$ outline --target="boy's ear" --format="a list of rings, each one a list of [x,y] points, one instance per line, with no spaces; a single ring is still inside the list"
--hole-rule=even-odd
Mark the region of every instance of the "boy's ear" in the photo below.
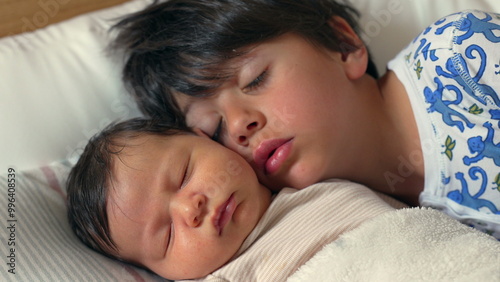
[[[339,37],[341,41],[339,48],[346,75],[352,80],[357,79],[364,75],[366,72],[368,64],[368,52],[366,47],[358,35],[346,20],[338,16],[334,16],[327,22],[330,26]]]

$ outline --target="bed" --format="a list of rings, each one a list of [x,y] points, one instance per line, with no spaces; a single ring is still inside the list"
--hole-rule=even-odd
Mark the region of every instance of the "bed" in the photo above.
[[[2,130],[0,142],[0,200],[2,227],[0,234],[1,266],[0,281],[163,281],[159,277],[138,268],[111,260],[86,248],[73,235],[67,222],[65,203],[65,178],[88,139],[112,121],[141,116],[134,103],[127,93],[120,79],[121,59],[103,50],[112,36],[107,30],[117,17],[143,8],[151,0],[108,0],[102,1],[80,0],[0,0],[0,130]],[[387,62],[428,24],[444,15],[464,9],[480,9],[500,12],[500,3],[496,0],[456,1],[408,0],[351,0],[361,12],[362,37],[370,48],[380,72],[383,73]],[[500,265],[498,254],[493,264]]]

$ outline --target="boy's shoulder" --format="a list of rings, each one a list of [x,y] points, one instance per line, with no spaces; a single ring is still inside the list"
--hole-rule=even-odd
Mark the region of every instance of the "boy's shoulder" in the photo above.
[[[498,43],[500,40],[500,14],[476,10],[467,10],[454,13],[441,18],[424,29],[412,42],[408,48],[413,50],[413,58],[422,55],[426,58],[433,58],[435,50],[442,49],[450,49],[457,53],[463,53],[462,47],[472,45],[481,45],[491,43]]]
[[[451,83],[469,93],[474,91],[491,92],[488,86],[483,87],[477,83],[488,85],[493,83],[500,72],[498,53],[498,49],[500,41],[500,14],[475,10],[468,10],[443,17],[427,27],[404,49],[389,63],[388,67],[401,74],[405,74],[413,84],[413,89],[418,85],[416,92],[424,94],[424,87],[428,86],[433,89]],[[484,100],[479,101],[484,104]]]
[[[467,41],[475,37],[480,37],[477,39],[483,39],[487,41],[496,43],[499,42],[500,36],[497,31],[500,31],[500,14],[496,13],[476,10],[467,10],[459,13],[460,17],[454,22],[454,35],[453,40],[455,44],[461,45]]]

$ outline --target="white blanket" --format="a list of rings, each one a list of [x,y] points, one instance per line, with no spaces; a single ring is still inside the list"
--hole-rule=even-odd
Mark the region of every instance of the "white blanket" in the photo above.
[[[473,281],[500,281],[500,242],[490,236],[475,230],[452,219],[440,212],[429,209],[412,208],[388,212],[376,217],[353,230],[343,235],[337,240],[327,245],[298,270],[288,281]]]

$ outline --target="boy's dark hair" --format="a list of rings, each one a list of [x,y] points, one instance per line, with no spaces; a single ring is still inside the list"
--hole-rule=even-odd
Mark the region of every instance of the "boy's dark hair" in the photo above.
[[[146,9],[125,17],[114,26],[119,32],[111,47],[119,50],[123,49],[128,57],[123,72],[123,79],[135,97],[143,113],[152,117],[184,122],[184,118],[175,101],[173,93],[181,93],[193,96],[209,96],[229,75],[224,63],[245,53],[242,48],[271,39],[289,32],[300,35],[317,45],[336,51],[347,53],[359,48],[346,41],[345,37],[331,28],[328,23],[332,16],[341,16],[358,32],[357,22],[358,12],[346,3],[332,0],[169,0],[161,3],[155,2]],[[367,73],[375,77],[379,76],[375,66],[370,59]]]
[[[82,242],[91,248],[109,257],[121,260],[117,255],[117,248],[110,235],[106,208],[108,191],[110,186],[113,157],[118,155],[128,144],[127,140],[133,139],[142,135],[154,135],[169,136],[180,133],[190,132],[190,130],[182,126],[175,126],[164,121],[150,120],[142,118],[137,118],[110,125],[101,132],[93,137],[86,146],[76,165],[72,168],[67,181],[68,220],[73,231]]]

